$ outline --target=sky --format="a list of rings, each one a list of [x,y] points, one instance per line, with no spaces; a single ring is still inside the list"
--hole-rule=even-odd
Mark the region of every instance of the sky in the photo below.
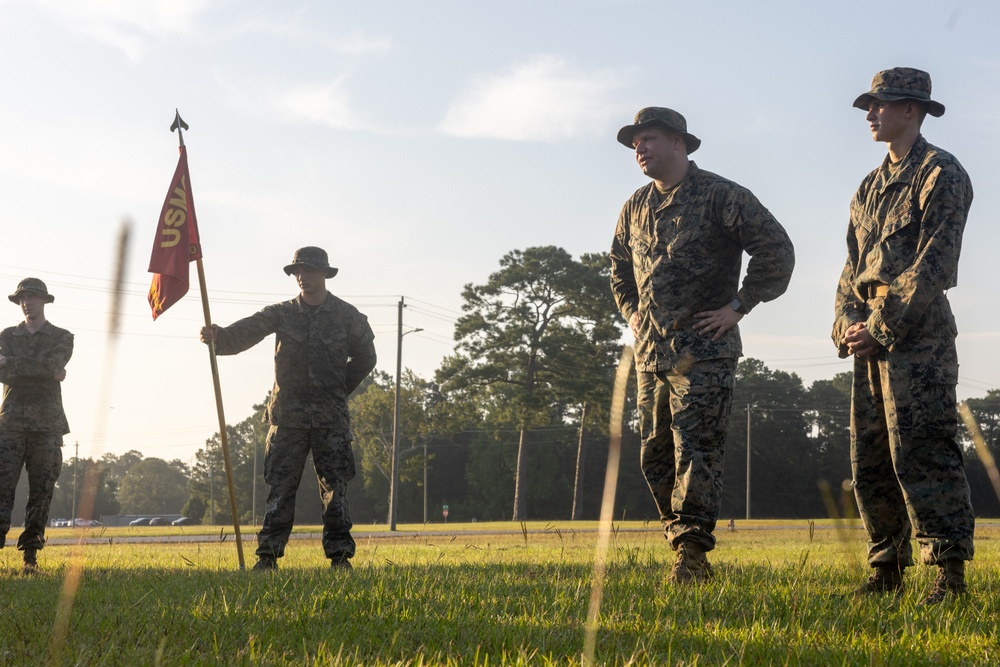
[[[177,160],[177,136],[168,130],[177,108],[191,129],[185,133],[213,322],[224,325],[297,294],[295,283],[281,271],[298,246],[323,246],[340,272],[327,286],[366,313],[376,335],[380,371],[396,372],[397,303],[404,298],[405,335],[402,364],[428,380],[450,352],[464,284],[483,284],[510,250],[555,244],[576,255],[608,250],[621,204],[647,180],[614,135],[643,106],[668,106],[686,115],[689,130],[703,141],[695,163],[748,187],[786,228],[796,247],[797,267],[787,294],[754,310],[741,324],[746,354],[811,383],[850,369],[830,341],[834,291],[845,258],[849,200],[866,173],[880,164],[886,147],[872,141],[863,112],[850,106],[879,70],[903,65],[927,70],[947,114],[924,123],[926,139],[959,157],[977,190],[965,236],[958,287],[948,293],[959,324],[960,398],[976,397],[1000,386],[1000,308],[996,303],[1000,207],[996,156],[1000,141],[1000,3],[915,0],[907,3],[590,0],[272,1],[241,0],[0,0],[0,197],[3,203],[0,286],[9,295],[24,276],[42,277],[56,301],[45,311],[50,321],[75,333],[75,350],[62,391],[72,431],[64,442],[82,457],[137,450],[146,455],[189,462],[219,428],[208,351],[196,338],[204,318],[193,265],[191,293],[153,323],[147,302],[148,262],[158,215]],[[243,421],[273,382],[273,338],[239,356],[218,358],[226,422]],[[109,317],[117,238],[123,221],[131,221],[121,333],[109,343]],[[16,325],[21,311],[10,304],[0,326]]]

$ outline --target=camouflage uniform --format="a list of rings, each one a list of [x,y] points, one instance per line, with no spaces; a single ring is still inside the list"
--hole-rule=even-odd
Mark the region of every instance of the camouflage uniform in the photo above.
[[[265,418],[270,425],[263,475],[270,487],[262,529],[258,535],[258,557],[281,558],[293,525],[296,494],[308,452],[312,451],[323,504],[324,531],[323,545],[326,556],[336,562],[352,558],[355,550],[345,484],[355,476],[355,462],[350,443],[352,439],[347,397],[376,366],[374,336],[365,316],[353,306],[327,292],[326,301],[313,309],[300,297],[267,307],[258,313],[217,331],[216,350],[221,356],[243,352],[274,332],[275,336],[275,380]]]
[[[721,500],[724,446],[731,406],[736,360],[743,353],[738,327],[731,328],[717,341],[695,332],[693,314],[725,306],[738,297],[744,312],[785,292],[794,262],[793,246],[783,228],[749,190],[699,167],[691,160],[685,178],[669,193],[661,193],[653,182],[641,188],[625,203],[618,221],[611,251],[611,285],[618,306],[627,321],[637,309],[642,317],[635,345],[641,439],[641,465],[672,548],[689,541],[707,552],[715,546],[714,530]],[[743,251],[751,256],[742,288],[739,284]],[[697,139],[690,137],[688,153],[697,148]]]
[[[972,185],[966,172],[952,155],[931,145],[920,135],[906,156],[895,166],[888,159],[865,178],[851,203],[848,236],[848,258],[838,286],[832,337],[843,358],[849,353],[841,343],[846,329],[860,321],[885,349],[873,357],[855,357],[851,429],[852,463],[856,498],[869,536],[869,564],[911,566],[911,522],[925,563],[973,558],[974,517],[957,434],[956,388],[958,372],[955,320],[944,291],[955,286],[962,236],[973,197]]]
[[[0,548],[4,545],[10,525],[16,486],[23,466],[28,474],[29,488],[24,529],[18,538],[17,549],[22,550],[42,550],[54,487],[62,467],[62,436],[70,431],[62,403],[60,382],[53,378],[69,363],[73,350],[73,334],[48,322],[32,335],[23,322],[0,332],[0,353],[7,358],[6,365],[0,367],[0,380],[4,384],[2,404],[0,408]]]

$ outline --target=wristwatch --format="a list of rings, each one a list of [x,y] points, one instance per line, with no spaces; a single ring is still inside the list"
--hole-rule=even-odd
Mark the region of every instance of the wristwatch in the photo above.
[[[740,314],[744,315],[748,312],[738,297],[735,297],[729,305],[735,311]]]

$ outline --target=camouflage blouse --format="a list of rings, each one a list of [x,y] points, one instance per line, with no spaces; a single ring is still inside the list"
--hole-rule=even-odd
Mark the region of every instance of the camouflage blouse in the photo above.
[[[880,344],[892,351],[912,334],[925,328],[927,317],[948,323],[945,327],[934,326],[931,336],[953,341],[957,332],[944,291],[956,285],[963,233],[973,197],[971,181],[960,163],[950,154],[935,147],[920,136],[901,162],[889,169],[889,158],[865,178],[851,203],[847,241],[848,255],[837,290],[832,338],[838,347],[846,329],[856,322],[866,322],[868,330]],[[866,300],[868,286],[874,283],[888,285],[888,294],[871,302],[872,310]],[[842,347],[841,357],[848,353]]]
[[[19,432],[40,432],[63,435],[70,431],[62,403],[61,384],[54,376],[64,370],[73,353],[74,338],[72,333],[47,322],[33,335],[23,322],[0,332],[0,353],[7,358],[6,364],[0,368],[0,380],[4,384],[2,405],[0,405],[0,430]]]
[[[314,309],[304,303],[301,297],[266,307],[256,314],[219,329],[215,351],[221,355],[236,354],[250,348],[272,333],[276,334],[275,347],[275,380],[265,417],[271,425],[295,428],[319,428],[339,430],[350,438],[350,421],[348,411],[348,396],[372,370],[376,363],[374,336],[366,317],[350,304],[329,293],[324,303]]]
[[[737,296],[747,312],[759,303],[775,299],[787,289],[794,264],[793,244],[780,224],[749,190],[710,172],[701,170],[692,161],[684,180],[669,193],[660,193],[652,182],[642,187],[625,203],[619,218],[610,254],[612,290],[619,308],[627,321],[637,309],[641,314],[640,332],[635,344],[637,370],[651,372],[680,368],[692,362],[718,358],[738,358],[743,352],[738,326],[731,329],[717,341],[695,332],[693,314],[726,306]],[[740,288],[742,253],[751,256]]]

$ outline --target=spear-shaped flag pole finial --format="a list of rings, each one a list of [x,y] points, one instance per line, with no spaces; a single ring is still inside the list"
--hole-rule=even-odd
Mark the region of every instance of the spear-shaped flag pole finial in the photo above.
[[[188,130],[189,126],[181,117],[178,110],[175,107],[175,118],[170,128],[172,132],[176,130],[178,132],[179,144],[180,146],[184,146],[182,130]]]

